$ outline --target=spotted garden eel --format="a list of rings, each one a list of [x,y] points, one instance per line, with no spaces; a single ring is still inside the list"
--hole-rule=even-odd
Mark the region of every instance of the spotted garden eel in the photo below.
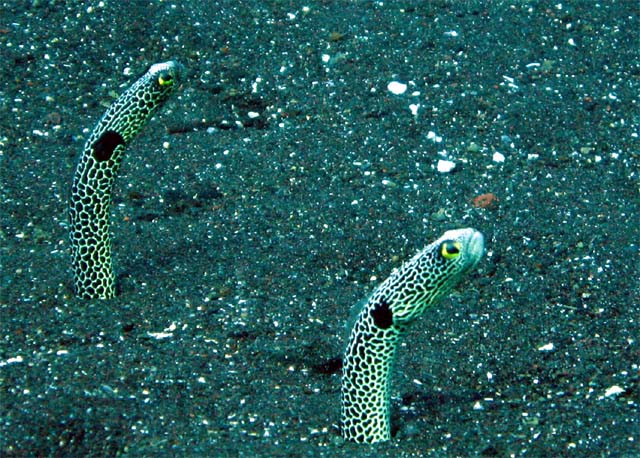
[[[484,253],[484,240],[481,233],[472,228],[446,231],[439,239],[429,245],[391,274],[365,301],[352,328],[344,357],[341,390],[341,433],[345,439],[362,443],[374,443],[389,440],[391,436],[390,423],[390,378],[395,352],[402,335],[415,320],[447,293],[470,271],[477,265]]]
[[[141,130],[153,114],[169,97],[179,85],[181,76],[181,66],[176,61],[153,64],[147,72],[115,100],[104,114],[91,133],[85,145],[74,175],[69,206],[70,236],[75,292],[80,298],[112,298],[115,294],[115,278],[111,256],[111,243],[109,231],[109,215],[113,185],[119,169],[126,147]]]

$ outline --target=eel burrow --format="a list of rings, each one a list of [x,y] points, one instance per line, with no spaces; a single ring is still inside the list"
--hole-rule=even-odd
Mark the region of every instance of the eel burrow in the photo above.
[[[400,339],[411,323],[451,290],[463,277],[477,265],[484,252],[484,240],[481,233],[471,228],[448,231],[396,270],[365,300],[353,326],[343,360],[343,370],[341,388],[341,434],[347,440],[362,443],[373,443],[390,440],[391,436],[390,421],[390,378],[393,360]]]
[[[182,68],[176,61],[153,64],[147,72],[114,101],[104,114],[91,133],[84,147],[74,175],[69,206],[70,236],[75,292],[78,297],[89,299],[98,298],[105,299],[115,296],[115,276],[113,271],[109,227],[109,217],[113,186],[126,147],[141,130],[153,114],[169,97],[180,84]]]

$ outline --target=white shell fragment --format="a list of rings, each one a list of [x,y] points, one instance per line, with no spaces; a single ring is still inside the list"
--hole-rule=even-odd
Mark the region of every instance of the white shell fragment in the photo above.
[[[437,171],[441,173],[446,173],[450,172],[455,169],[456,165],[454,162],[446,160],[439,160],[437,164]]]
[[[147,332],[147,335],[158,340],[173,337],[173,333],[161,332]]]
[[[428,139],[434,142],[434,143],[438,143],[442,142],[442,136],[437,135],[435,132],[431,131],[429,131],[427,135],[427,139]]]
[[[388,82],[387,88],[392,94],[396,95],[400,95],[405,93],[407,89],[408,85],[397,81],[393,81],[389,83]]]
[[[9,359],[2,361],[1,359],[0,362],[0,367],[2,367],[9,364],[20,363],[24,361],[23,357],[19,355],[18,356],[7,358]]]
[[[605,397],[609,397],[617,395],[624,392],[625,391],[624,389],[617,385],[613,385],[606,390],[604,394]]]

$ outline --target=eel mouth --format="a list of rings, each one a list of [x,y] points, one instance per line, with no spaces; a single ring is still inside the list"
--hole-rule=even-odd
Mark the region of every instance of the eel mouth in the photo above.
[[[485,252],[484,237],[482,233],[472,228],[465,228],[456,230],[449,231],[443,235],[443,239],[448,237],[462,243],[464,247],[464,252],[462,262],[464,266],[463,268],[463,272],[467,272],[475,268],[482,258]]]
[[[450,230],[444,233],[439,240],[448,239],[455,240],[461,243],[464,247],[465,256],[472,267],[481,259],[484,254],[484,237],[482,233],[473,228],[464,228],[460,229]]]
[[[485,250],[484,245],[484,237],[482,233],[472,228],[473,232],[470,237],[469,242],[469,255],[475,259],[474,267],[480,259],[481,259],[483,255]]]

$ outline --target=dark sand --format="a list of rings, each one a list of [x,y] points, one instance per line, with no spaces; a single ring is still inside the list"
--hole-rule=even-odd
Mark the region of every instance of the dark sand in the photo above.
[[[636,456],[640,454],[640,285],[639,3],[635,0],[610,2],[310,2],[307,12],[295,1],[219,2],[73,2],[39,0],[0,3],[0,171],[1,175],[0,378],[0,456],[373,456]],[[339,375],[332,364],[342,353],[349,310],[397,266],[448,228],[475,226],[486,235],[488,256],[451,297],[424,315],[405,338],[396,366],[392,399],[394,440],[378,446],[345,444],[339,436]],[[129,148],[116,187],[112,217],[119,296],[111,301],[78,301],[72,295],[66,224],[66,204],[75,164],[86,137],[108,104],[152,63],[176,58],[189,69],[184,85]],[[489,191],[500,199],[493,208],[474,208],[471,199]],[[386,87],[393,80],[409,84],[406,94],[394,95]],[[434,169],[441,157],[457,163],[448,175]]]

